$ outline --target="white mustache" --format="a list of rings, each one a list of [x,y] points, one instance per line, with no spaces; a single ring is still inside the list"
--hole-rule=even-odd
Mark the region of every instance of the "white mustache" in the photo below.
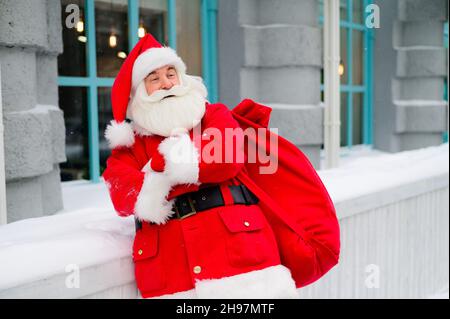
[[[171,88],[167,90],[164,89],[158,90],[154,92],[150,95],[143,95],[143,100],[147,102],[156,102],[160,101],[165,98],[171,96],[182,96],[189,92],[190,88],[188,86],[176,85]]]

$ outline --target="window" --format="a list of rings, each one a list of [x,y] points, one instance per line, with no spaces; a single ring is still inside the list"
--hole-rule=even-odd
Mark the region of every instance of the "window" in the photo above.
[[[443,33],[444,37],[443,42],[444,40],[444,46],[447,50],[449,46],[448,43],[448,22],[447,22],[445,23],[444,24],[444,31]],[[448,76],[445,80],[444,78],[444,101],[445,99],[448,103]],[[448,130],[447,128],[447,133],[446,131],[443,135],[443,142],[446,143],[448,142]]]
[[[357,144],[372,144],[372,123],[373,119],[372,112],[372,82],[371,80],[373,36],[372,30],[368,29],[364,23],[366,17],[365,8],[373,1],[367,0],[340,0],[340,53],[341,59],[339,71],[341,75],[340,81],[341,101],[341,146],[346,146],[350,147]],[[323,1],[327,0],[322,0],[319,21],[323,23]]]
[[[188,73],[203,76],[210,93],[209,100],[213,102],[217,91],[217,71],[215,53],[217,0],[61,0],[61,7],[64,51],[58,58],[59,105],[64,112],[66,131],[66,148],[67,162],[60,165],[62,181],[78,179],[89,179],[94,182],[98,182],[110,152],[103,135],[106,126],[112,118],[110,95],[114,79],[129,51],[145,33],[149,32],[161,43],[175,48],[188,67]],[[65,28],[64,22],[67,15],[65,11],[66,5],[75,3],[80,9],[80,21],[74,29]]]
[[[61,180],[82,179],[89,179],[89,158],[88,127],[87,110],[83,106],[87,104],[87,91],[85,87],[75,87],[65,86],[59,88],[59,98],[63,103],[59,104],[64,113],[65,126],[66,130],[66,153],[67,161],[60,164],[61,170]]]

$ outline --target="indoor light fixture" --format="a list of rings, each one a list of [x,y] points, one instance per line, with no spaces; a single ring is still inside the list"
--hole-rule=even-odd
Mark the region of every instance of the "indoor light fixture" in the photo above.
[[[342,62],[342,60],[339,64],[338,68],[338,72],[341,77],[344,73],[344,66]]]
[[[138,29],[138,36],[139,38],[143,38],[145,36],[146,32],[145,28],[144,27],[142,22],[141,22]]]
[[[111,33],[109,39],[109,45],[112,49],[113,48],[117,46],[117,36],[113,33]]]
[[[77,32],[82,33],[84,30],[84,23],[81,19],[80,17],[80,20],[77,22],[76,27]]]

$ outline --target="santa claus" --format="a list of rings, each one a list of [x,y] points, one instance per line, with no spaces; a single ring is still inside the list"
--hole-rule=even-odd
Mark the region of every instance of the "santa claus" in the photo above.
[[[105,136],[113,150],[103,176],[116,211],[121,216],[134,215],[137,223],[132,255],[135,265],[135,279],[142,297],[237,298],[297,298],[297,288],[316,280],[337,263],[339,251],[337,223],[332,205],[323,187],[308,165],[305,169],[309,175],[305,179],[286,165],[301,166],[296,152],[287,145],[276,155],[283,167],[272,176],[286,183],[286,189],[264,177],[256,176],[258,163],[248,164],[242,129],[254,125],[267,129],[268,109],[249,100],[243,102],[231,112],[224,104],[208,104],[206,88],[200,79],[186,74],[186,66],[174,50],[161,46],[149,33],[138,42],[125,61],[112,87],[112,105],[114,119],[106,129]],[[293,196],[291,188],[302,187],[310,195],[307,200],[291,199],[287,200],[282,196]],[[290,212],[311,204],[311,208],[296,217]],[[235,129],[233,139],[225,139],[225,130]],[[233,152],[231,159],[221,150],[231,146]],[[290,203],[278,205],[279,200]],[[269,194],[279,197],[274,200]],[[211,142],[215,147],[211,153]]]

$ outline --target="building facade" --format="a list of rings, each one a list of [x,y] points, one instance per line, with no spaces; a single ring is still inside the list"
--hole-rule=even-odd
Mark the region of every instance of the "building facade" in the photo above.
[[[8,221],[54,213],[62,208],[60,182],[81,179],[99,182],[109,151],[102,133],[111,118],[110,93],[114,79],[126,55],[143,34],[150,32],[162,43],[175,48],[188,65],[188,73],[203,77],[208,88],[210,102],[221,101],[231,108],[244,98],[250,98],[274,108],[270,125],[304,151],[316,168],[320,168],[320,152],[323,146],[323,66],[322,49],[323,0],[90,0],[0,0],[0,62],[2,73],[3,120],[5,127],[5,156]],[[349,149],[355,145],[368,145],[384,151],[394,152],[440,144],[444,141],[448,122],[446,94],[448,26],[447,0],[340,0],[341,145]],[[371,28],[366,22],[372,12],[365,9],[374,4],[380,9],[380,28]],[[73,25],[73,12],[71,4],[79,8],[79,19]]]
[[[57,58],[63,49],[61,32],[60,1],[54,0],[20,1],[0,0],[0,64],[2,76],[1,84],[3,113],[6,190],[8,222],[31,217],[35,217],[51,214],[63,208],[60,183],[60,163],[66,162],[65,147],[65,129],[63,113],[58,104]]]

